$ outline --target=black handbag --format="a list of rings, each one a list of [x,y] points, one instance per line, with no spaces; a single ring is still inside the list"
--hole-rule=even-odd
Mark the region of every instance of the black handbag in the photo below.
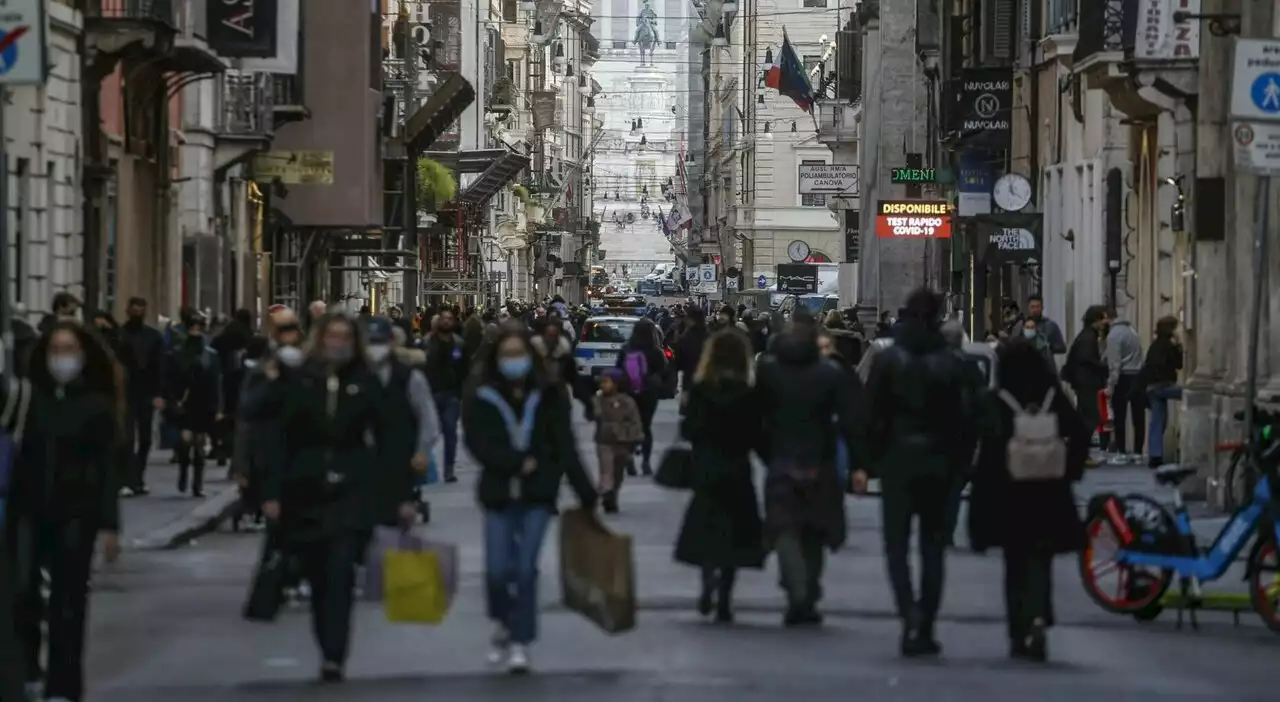
[[[653,480],[657,485],[672,489],[686,490],[694,488],[694,465],[692,448],[688,444],[678,443],[669,447],[663,455]]]
[[[285,587],[288,575],[286,557],[283,551],[267,545],[254,574],[248,597],[243,608],[242,615],[246,620],[260,622],[273,622],[285,604]]]

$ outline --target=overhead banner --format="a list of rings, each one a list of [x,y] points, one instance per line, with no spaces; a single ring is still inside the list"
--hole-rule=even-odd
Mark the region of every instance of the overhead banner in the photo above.
[[[225,58],[272,58],[276,57],[278,13],[277,0],[206,0],[207,42],[210,48]]]
[[[967,217],[991,213],[992,207],[992,190],[994,183],[994,177],[989,155],[982,152],[963,151],[959,155],[959,176],[957,184],[958,198],[958,216]]]
[[[777,286],[777,292],[787,294],[809,294],[818,292],[819,275],[817,266],[812,264],[778,264],[776,272]]]
[[[961,117],[959,128],[966,137],[973,136],[990,148],[1008,148],[1011,140],[1011,122],[1013,114],[1013,68],[970,68],[963,71],[963,90],[960,108]]]
[[[845,248],[844,263],[857,263],[860,259],[860,212],[856,210],[846,210],[844,225]]]
[[[951,237],[951,205],[944,201],[916,201],[882,200],[877,203],[876,234],[877,238],[926,238],[945,239]]]
[[[1019,213],[997,213],[978,217],[979,255],[989,262],[1025,265],[1036,265],[1043,261],[1043,215],[1039,213]]]

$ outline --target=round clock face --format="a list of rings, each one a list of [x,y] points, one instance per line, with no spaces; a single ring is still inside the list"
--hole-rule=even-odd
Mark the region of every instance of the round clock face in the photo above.
[[[800,262],[806,260],[810,253],[810,248],[804,241],[796,240],[790,243],[787,250],[788,255],[791,260],[795,262]]]
[[[996,181],[992,194],[996,204],[1003,210],[1013,212],[1020,211],[1026,207],[1030,202],[1032,194],[1030,182],[1023,176],[1016,174],[1007,174]]]

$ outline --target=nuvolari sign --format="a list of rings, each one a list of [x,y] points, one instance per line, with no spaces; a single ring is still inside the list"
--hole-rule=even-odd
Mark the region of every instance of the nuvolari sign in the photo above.
[[[916,201],[878,200],[876,223],[876,236],[880,238],[934,238],[943,239],[951,237],[951,205],[944,201]]]

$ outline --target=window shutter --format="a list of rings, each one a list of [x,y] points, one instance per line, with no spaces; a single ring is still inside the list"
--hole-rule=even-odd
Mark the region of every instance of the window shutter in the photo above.
[[[983,48],[982,57],[984,62],[1007,63],[1013,59],[1013,49],[1015,37],[1015,0],[986,0],[983,4],[982,12],[983,38]]]

